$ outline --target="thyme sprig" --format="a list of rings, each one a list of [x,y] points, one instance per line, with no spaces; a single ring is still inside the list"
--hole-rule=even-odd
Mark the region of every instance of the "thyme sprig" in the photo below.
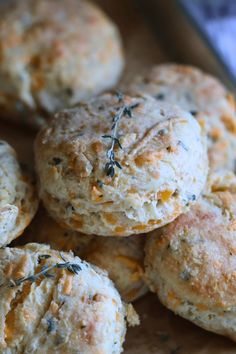
[[[18,286],[27,281],[34,282],[38,279],[43,276],[47,278],[52,278],[55,276],[49,272],[53,269],[65,269],[72,273],[73,274],[78,274],[81,270],[81,268],[79,264],[70,262],[65,260],[60,253],[61,259],[62,257],[63,262],[59,263],[57,263],[47,266],[48,265],[42,266],[40,271],[32,275],[26,277],[22,277],[18,279],[15,280],[11,279],[10,282],[10,287],[13,287]],[[41,255],[43,256],[39,256],[39,260],[46,259],[50,258],[52,256],[46,255]]]
[[[122,167],[119,162],[115,159],[115,154],[114,149],[116,145],[122,150],[122,146],[119,140],[118,133],[118,126],[120,121],[122,117],[127,116],[130,118],[132,117],[132,110],[136,108],[139,104],[139,103],[128,105],[124,104],[123,95],[123,94],[119,92],[117,93],[118,103],[122,104],[122,106],[118,108],[117,112],[114,117],[112,123],[113,123],[111,128],[112,132],[111,135],[103,135],[102,138],[109,139],[111,140],[111,145],[108,151],[107,152],[107,157],[109,160],[105,165],[105,171],[107,176],[113,177],[115,173],[115,166],[122,170]]]

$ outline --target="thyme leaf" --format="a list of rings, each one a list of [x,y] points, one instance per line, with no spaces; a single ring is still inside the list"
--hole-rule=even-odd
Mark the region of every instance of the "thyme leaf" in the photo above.
[[[132,110],[139,106],[139,103],[131,104],[133,105],[128,105],[124,104],[123,98],[123,94],[117,91],[117,95],[118,103],[122,104],[117,110],[112,122],[112,126],[111,128],[112,132],[111,135],[103,135],[102,138],[111,140],[111,145],[107,152],[107,157],[109,161],[105,164],[105,168],[106,175],[111,177],[112,178],[114,177],[115,173],[115,167],[122,169],[122,167],[120,163],[115,159],[115,154],[114,149],[116,145],[122,150],[122,146],[119,140],[118,134],[117,132],[119,123],[122,117],[128,116],[130,119],[132,116]]]
[[[75,274],[77,275],[81,270],[81,268],[79,264],[66,261],[61,257],[64,262],[54,264],[49,266],[45,265],[41,267],[40,271],[34,274],[30,275],[26,277],[22,277],[17,279],[12,279],[11,278],[9,287],[14,287],[18,286],[27,281],[33,282],[40,278],[41,277],[52,278],[55,276],[49,272],[54,269],[65,269],[69,271],[70,273]],[[50,257],[46,257],[46,259],[48,258]]]

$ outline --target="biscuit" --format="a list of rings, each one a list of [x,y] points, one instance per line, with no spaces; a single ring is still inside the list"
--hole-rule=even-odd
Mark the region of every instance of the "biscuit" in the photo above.
[[[122,71],[124,63],[120,37],[116,27],[98,7],[88,1],[78,0],[26,0],[24,1],[15,1],[8,7],[1,6],[0,17],[0,100],[1,116],[8,119],[26,123],[37,126],[42,124],[45,118],[49,117],[51,113],[66,107],[72,106],[80,100],[94,95],[114,86],[117,82]]]
[[[193,322],[204,329],[229,337],[236,342],[236,325],[235,321],[236,311],[236,274],[235,270],[236,258],[236,177],[230,187],[214,184],[215,191],[201,197],[188,213],[182,215],[169,225],[153,232],[147,242],[145,262],[146,270],[146,281],[152,291],[156,293],[162,303],[177,314]]]
[[[33,222],[22,239],[24,242],[35,242],[48,244],[54,249],[64,251],[73,251],[75,255],[107,271],[110,278],[114,283],[122,297],[124,301],[129,302],[133,301],[144,295],[148,290],[146,285],[143,280],[144,268],[143,264],[144,258],[144,246],[145,238],[141,235],[131,236],[126,238],[102,237],[92,236],[61,228],[53,219],[48,216],[44,210],[40,210]]]
[[[0,349],[2,354],[19,353],[73,353],[90,354],[94,353],[115,354],[121,353],[126,329],[126,309],[112,283],[104,272],[70,253],[60,253],[51,249],[47,246],[32,243],[20,248],[6,248],[0,250],[0,277],[1,281],[0,294],[2,300],[0,306],[1,319],[0,334]]]
[[[29,224],[37,210],[38,202],[35,189],[28,175],[23,172],[17,160],[15,152],[5,141],[0,140],[0,215],[0,247],[7,245],[14,239],[21,235],[25,228]]]
[[[41,130],[36,139],[35,147],[36,167],[39,180],[40,195],[49,213],[64,227],[90,234],[106,236],[126,236],[150,231],[172,221],[194,203],[204,186],[208,168],[205,138],[197,121],[188,113],[176,107],[156,102],[152,97],[117,96],[109,93],[79,104],[76,108],[59,112],[49,124]]]
[[[151,95],[159,102],[167,101],[173,104],[177,104],[182,108],[192,113],[196,118],[202,127],[204,127],[208,137],[208,151],[210,163],[210,169],[214,171],[222,168],[235,171],[236,165],[236,125],[235,102],[233,97],[217,79],[209,75],[194,67],[174,64],[163,64],[152,68],[147,73],[142,76],[136,77],[130,85],[128,91],[136,93],[147,94]]]

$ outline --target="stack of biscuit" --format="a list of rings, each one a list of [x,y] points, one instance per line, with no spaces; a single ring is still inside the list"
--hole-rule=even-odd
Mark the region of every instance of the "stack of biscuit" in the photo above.
[[[35,140],[34,150],[37,187],[29,172],[19,164],[14,151],[6,142],[0,140],[0,247],[0,310],[2,317],[0,323],[0,353],[43,353],[118,354],[122,352],[127,323],[134,326],[140,321],[130,303],[145,295],[148,289],[156,293],[166,307],[206,329],[236,339],[235,304],[236,245],[234,240],[236,227],[236,178],[235,174],[236,148],[236,120],[234,99],[219,81],[195,68],[171,64],[162,65],[149,69],[145,75],[134,78],[122,91],[105,91],[117,85],[124,63],[121,41],[117,28],[96,5],[82,0],[26,0],[15,2],[1,10],[0,21],[0,99],[1,116],[5,119],[40,129]],[[39,199],[42,204],[37,212]]]

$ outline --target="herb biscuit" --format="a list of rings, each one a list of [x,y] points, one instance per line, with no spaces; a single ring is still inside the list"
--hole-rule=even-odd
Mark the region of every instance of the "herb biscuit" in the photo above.
[[[27,174],[23,172],[17,160],[15,152],[11,146],[4,141],[0,140],[0,247],[7,245],[14,239],[21,235],[26,227],[32,219],[37,209],[38,203],[38,199],[36,195],[35,187],[33,186],[32,182]]]
[[[152,68],[145,74],[134,79],[128,90],[135,93],[148,94],[152,96],[159,102],[167,102],[178,105],[185,110],[191,112],[205,130],[208,137],[208,146],[209,164],[210,170],[215,171],[224,168],[235,172],[236,164],[236,124],[235,101],[233,97],[217,79],[209,75],[194,67],[174,64],[163,64]]]
[[[99,237],[91,235],[85,235],[76,231],[66,230],[61,227],[51,218],[47,214],[44,210],[40,210],[33,222],[30,226],[27,233],[22,239],[22,241],[43,243],[48,244],[54,249],[64,251],[73,251],[75,255],[107,271],[110,278],[114,283],[122,297],[124,301],[128,302],[133,301],[142,296],[147,292],[147,287],[143,280],[144,270],[144,248],[145,238],[141,235],[131,236],[126,238],[112,237]]]
[[[169,225],[153,232],[147,242],[145,262],[146,270],[146,280],[151,290],[157,294],[162,303],[177,314],[193,322],[204,329],[229,337],[236,341],[236,233],[236,179],[226,177],[227,182],[225,186],[219,179],[212,184],[212,191],[200,198],[188,213],[182,215]]]
[[[92,354],[98,353],[111,354],[117,354],[122,352],[122,346],[126,330],[126,307],[122,302],[118,293],[105,273],[98,268],[80,260],[71,253],[60,253],[51,249],[47,246],[32,243],[20,248],[6,248],[0,250],[0,277],[1,281],[0,292],[1,300],[0,307],[1,315],[0,338],[0,350],[2,354],[25,353],[61,353],[65,354],[69,353]],[[131,320],[137,322],[134,310]],[[133,310],[129,306],[129,314]]]
[[[208,170],[205,138],[197,121],[188,113],[176,107],[156,102],[152,97],[134,97],[111,94],[109,93],[79,104],[76,108],[59,112],[38,134],[35,145],[36,167],[39,180],[40,195],[47,210],[63,227],[73,229],[88,234],[107,236],[126,236],[150,231],[172,221],[195,201],[204,187]]]
[[[29,0],[19,1],[15,0],[8,6],[0,5],[0,101],[1,117],[20,122],[25,122],[32,125],[40,125],[51,113],[63,108],[72,106],[80,100],[94,95],[116,84],[120,76],[123,66],[123,57],[120,37],[116,27],[98,7],[88,1],[80,0]]]

